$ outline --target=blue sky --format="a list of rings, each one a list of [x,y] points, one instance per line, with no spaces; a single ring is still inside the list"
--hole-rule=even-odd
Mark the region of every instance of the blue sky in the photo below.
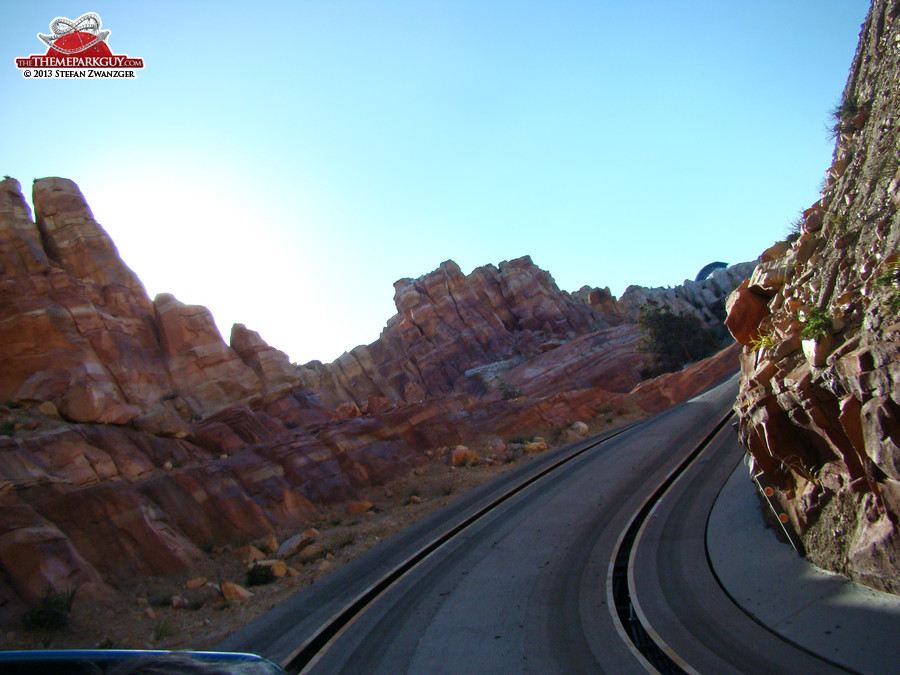
[[[839,101],[869,4],[863,0],[696,1],[440,2],[55,2],[6,0],[1,7],[0,172],[20,179],[28,197],[33,178],[56,175],[73,179],[152,297],[161,291],[210,308],[227,341],[232,322],[244,323],[297,362],[330,361],[346,350],[375,340],[394,310],[392,282],[421,275],[452,258],[465,271],[528,254],[566,290],[607,285],[617,297],[630,285],[677,285],[711,261],[747,261],[784,235],[791,220],[815,199],[834,146],[827,133],[829,110]],[[13,58],[47,51],[37,37],[57,15],[75,19],[89,10],[100,14],[112,53],[143,57],[146,65],[136,81],[25,80]]]

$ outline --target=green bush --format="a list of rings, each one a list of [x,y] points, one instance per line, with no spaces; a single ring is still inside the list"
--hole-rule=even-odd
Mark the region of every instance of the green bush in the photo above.
[[[637,350],[651,356],[653,363],[651,369],[645,373],[650,376],[679,370],[686,365],[704,358],[715,352],[718,346],[713,337],[703,327],[698,317],[689,315],[676,314],[667,306],[663,306],[653,300],[649,300],[640,311],[638,322],[643,334]]]
[[[175,634],[176,630],[172,622],[166,619],[163,619],[154,626],[152,631],[151,638],[153,642],[158,642],[167,638]]]
[[[884,286],[893,286],[900,285],[900,262],[887,263],[884,270],[876,279],[876,284]]]
[[[833,330],[833,320],[821,309],[815,308],[814,309],[806,310],[802,316],[798,312],[798,319],[802,321],[804,325],[800,333],[801,338],[806,339],[812,339],[818,341]]]

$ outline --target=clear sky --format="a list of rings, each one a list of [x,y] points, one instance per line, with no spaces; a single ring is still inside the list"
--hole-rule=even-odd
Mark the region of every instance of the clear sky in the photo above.
[[[451,258],[465,271],[528,254],[566,290],[607,285],[617,297],[629,285],[676,286],[712,260],[733,263],[752,259],[784,234],[797,212],[814,202],[834,145],[827,135],[830,109],[839,101],[869,4],[866,0],[653,1],[425,1],[165,2],[4,0],[0,8],[0,173],[20,179],[27,196],[36,177],[61,176],[78,182],[96,217],[153,296],[162,291],[210,308],[227,341],[232,323],[244,323],[297,362],[331,361],[344,351],[376,339],[394,310],[393,281],[421,276]],[[58,15],[74,19],[89,11],[100,14],[112,53],[143,57],[146,65],[136,81],[25,80],[13,58],[47,52],[36,36]]]

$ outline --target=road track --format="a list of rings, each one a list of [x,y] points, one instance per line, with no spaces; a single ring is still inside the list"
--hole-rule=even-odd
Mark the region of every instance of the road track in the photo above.
[[[567,672],[697,672],[697,664],[716,663],[716,672],[740,672],[760,647],[770,657],[765,664],[797,658],[816,672],[841,672],[766,631],[730,604],[728,630],[750,632],[752,640],[733,639],[724,650],[704,643],[703,630],[721,643],[722,622],[695,609],[685,618],[665,600],[675,591],[689,595],[695,592],[686,583],[695,576],[696,553],[648,553],[651,541],[666,541],[670,534],[657,538],[656,523],[661,520],[660,497],[673,494],[676,478],[695,466],[708,465],[710,448],[731,444],[715,462],[725,462],[701,494],[714,496],[735,465],[734,432],[725,424],[737,385],[733,378],[709,392],[642,423],[548,453],[467,494],[324,578],[222,643],[219,648],[257,652],[283,665],[290,672]],[[674,668],[633,644],[634,621],[622,621],[612,589],[616,562],[630,528],[635,546],[626,558],[630,612],[645,624],[643,641],[669,658]],[[673,560],[682,565],[680,578],[669,573]],[[699,621],[701,636],[681,624]],[[732,617],[733,612],[754,626],[752,630]]]

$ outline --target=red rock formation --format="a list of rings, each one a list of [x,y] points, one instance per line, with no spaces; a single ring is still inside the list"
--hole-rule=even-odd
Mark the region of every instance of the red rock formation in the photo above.
[[[339,400],[351,400],[362,408],[371,397],[381,397],[393,402],[411,402],[460,390],[480,391],[479,384],[469,381],[465,371],[514,357],[539,353],[543,344],[555,339],[569,339],[610,325],[606,319],[558,288],[550,275],[534,265],[529,257],[478,268],[466,277],[452,260],[444,263],[436,271],[415,280],[403,279],[395,283],[395,303],[399,313],[390,320],[380,339],[371,345],[356,347],[329,366],[319,367],[313,377],[304,377],[305,385],[323,388]]]
[[[900,40],[900,21],[892,3],[875,0],[867,18],[836,121],[837,143],[821,199],[806,211],[798,239],[769,249],[749,280],[729,300],[728,326],[743,345],[741,390],[736,406],[743,441],[805,543],[810,558],[819,565],[883,590],[900,593],[900,405],[900,292],[898,286],[900,178],[894,158],[900,155],[900,137],[892,130],[898,111],[895,86],[900,70],[883,46]]]
[[[593,332],[565,343],[511,368],[500,377],[508,384],[519,387],[523,394],[530,396],[543,396],[569,390],[596,388],[609,392],[625,393],[631,391],[641,380],[640,370],[648,364],[648,356],[637,352],[637,344],[641,338],[640,330],[636,324],[625,324],[617,327]]]
[[[630,396],[647,413],[657,413],[690,398],[700,392],[715,385],[735,370],[740,352],[740,345],[734,344],[729,347],[706,359],[691,365],[680,371],[664,374],[657,377],[640,383],[630,392]]]
[[[238,401],[255,402],[262,390],[262,383],[254,371],[242,361],[236,352],[225,344],[208,309],[204,307],[185,305],[169,294],[160,294],[153,303],[161,350],[166,359],[176,392],[188,402],[192,410],[199,413],[211,411]]]
[[[627,310],[617,300],[612,294],[608,287],[600,288],[592,288],[584,286],[573,294],[573,297],[587,305],[595,312],[604,315],[611,325],[618,325],[629,320]]]
[[[377,342],[354,349],[331,364],[294,365],[245,326],[236,325],[226,346],[206,308],[184,305],[166,293],[151,301],[91,213],[73,182],[54,178],[34,182],[35,223],[15,180],[0,181],[0,381],[0,425],[11,438],[0,438],[0,594],[35,601],[51,586],[62,592],[80,583],[85,597],[110,592],[108,584],[134,573],[165,574],[190,568],[207,545],[270,535],[278,529],[305,529],[318,515],[315,504],[358,499],[360,487],[384,483],[426,462],[425,451],[479,440],[561,428],[618,412],[654,410],[691,393],[687,378],[632,394],[644,357],[633,350],[639,335],[610,295],[587,292],[587,301],[559,290],[551,276],[526,258],[478,268],[466,277],[452,261],[418,280],[403,279],[395,284],[396,313]],[[711,370],[728,365],[724,357]]]
[[[238,355],[243,363],[250,367],[261,381],[264,388],[270,396],[286,393],[297,387],[299,379],[297,368],[291,364],[286,354],[269,346],[260,336],[257,332],[248,329],[242,324],[234,324],[231,334],[230,341],[231,346]]]
[[[0,564],[15,594],[26,601],[35,604],[45,597],[49,589],[68,592],[78,589],[79,597],[100,597],[112,591],[95,568],[79,554],[68,538],[53,524],[38,514],[35,510],[12,493],[0,493],[0,508],[3,512],[2,525],[0,532]]]
[[[507,379],[525,393],[536,394],[582,387],[585,382],[614,391],[628,391],[640,381],[639,368],[647,361],[633,350],[639,336],[634,323],[641,306],[650,298],[671,306],[676,313],[688,311],[700,317],[708,327],[723,329],[724,298],[753,266],[744,264],[720,271],[704,282],[688,282],[675,289],[645,289],[630,287],[625,304],[618,303],[607,290],[584,288],[572,295],[558,289],[551,276],[526,258],[485,266],[465,276],[453,261],[445,262],[435,271],[416,280],[402,279],[395,283],[395,303],[398,310],[377,342],[350,350],[332,364],[311,363],[301,367],[301,381],[306,388],[323,391],[329,400],[351,402],[364,409],[372,399],[401,404],[463,391],[481,397]]]
[[[0,192],[9,219],[2,222],[3,238],[14,245],[8,250],[5,245],[0,278],[0,367],[5,372],[0,384],[0,399],[15,401],[53,401],[64,415],[75,421],[126,423],[141,415],[140,402],[157,400],[171,384],[158,354],[149,300],[135,277],[120,263],[111,242],[93,220],[76,187],[69,181],[46,179],[35,183],[35,206],[38,216],[37,225],[28,220],[27,208],[14,180],[6,179]]]

